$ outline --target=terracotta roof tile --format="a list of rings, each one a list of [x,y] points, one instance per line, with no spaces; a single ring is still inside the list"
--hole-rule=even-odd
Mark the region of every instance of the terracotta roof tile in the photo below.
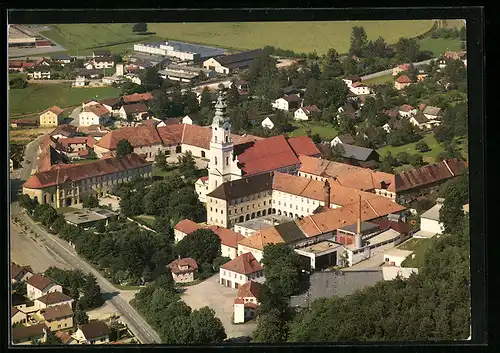
[[[260,293],[262,289],[262,284],[254,281],[250,281],[239,287],[238,292],[238,298],[244,298],[253,297],[257,299],[258,302],[260,298]]]
[[[275,227],[269,227],[260,230],[241,240],[238,244],[251,248],[259,250],[263,250],[265,245],[274,244],[285,243],[285,242]]]
[[[27,282],[27,284],[28,284],[40,290],[43,290],[49,286],[50,285],[55,283],[50,279],[39,274],[35,274],[29,278]]]
[[[71,335],[70,335],[66,332],[61,331],[57,331],[55,334],[61,341],[64,344],[68,344],[72,339]]]
[[[227,228],[215,226],[211,226],[210,228],[214,233],[218,235],[221,241],[221,244],[233,248],[237,248],[238,241],[243,240],[244,236]]]
[[[80,325],[80,329],[84,335],[87,340],[101,337],[108,336],[110,332],[109,328],[104,322],[98,321],[94,321],[96,322],[92,322],[85,324]]]
[[[186,234],[189,234],[195,231],[203,228],[202,226],[189,219],[184,219],[177,223],[174,227],[174,229]]]
[[[403,104],[399,109],[399,110],[404,112],[408,112],[415,109],[414,107],[408,104]]]
[[[25,272],[33,273],[31,266],[20,266],[17,264],[13,262],[11,262],[11,278],[14,279],[24,271]]]
[[[50,134],[50,136],[52,136],[60,134],[66,137],[70,137],[74,135],[77,131],[77,127],[71,125],[65,124],[64,124],[56,127]]]
[[[51,292],[41,297],[36,299],[37,300],[44,304],[49,305],[65,302],[71,300],[72,300],[72,298],[63,293],[59,292]]]
[[[413,81],[406,75],[402,75],[398,77],[396,81],[399,83],[403,84],[406,83],[412,83]]]
[[[108,109],[104,106],[101,104],[94,104],[92,105],[87,106],[82,110],[85,112],[91,112],[95,114],[96,116],[101,117],[106,115],[110,113]]]
[[[43,316],[45,320],[50,321],[57,319],[60,319],[70,317],[73,315],[73,311],[70,305],[68,304],[63,304],[65,305],[60,305],[49,307],[40,311],[40,314]]]
[[[125,111],[128,114],[137,113],[141,113],[148,112],[148,107],[143,103],[137,103],[135,104],[131,104],[125,105],[122,107]]]
[[[222,269],[238,273],[239,274],[248,275],[262,270],[262,266],[259,263],[255,258],[251,252],[242,254],[234,259],[221,266]]]
[[[312,140],[307,136],[297,136],[286,139],[292,149],[296,155],[300,155],[311,156],[320,155],[321,153],[316,146]]]
[[[105,148],[109,150],[115,150],[120,140],[124,139],[128,140],[132,147],[140,147],[161,144],[161,139],[155,127],[153,126],[148,126],[140,125],[135,127],[124,127],[116,130],[112,130],[98,141],[97,146]]]
[[[44,112],[46,112],[50,111],[57,115],[63,114],[64,110],[56,106],[53,106],[51,107]]]
[[[14,340],[27,339],[44,335],[44,329],[47,330],[48,328],[46,324],[44,323],[34,325],[30,326],[26,326],[16,327],[12,328],[12,337]]]
[[[153,97],[151,93],[145,93],[141,94],[137,93],[133,93],[135,94],[124,96],[123,97],[123,101],[126,103],[131,103],[143,101],[148,101],[152,99]]]
[[[198,269],[198,266],[195,260],[191,258],[180,258],[182,259],[177,259],[171,262],[168,266],[171,269],[172,273],[177,274],[183,273],[192,272]],[[188,270],[182,270],[179,268],[183,266],[188,266]]]

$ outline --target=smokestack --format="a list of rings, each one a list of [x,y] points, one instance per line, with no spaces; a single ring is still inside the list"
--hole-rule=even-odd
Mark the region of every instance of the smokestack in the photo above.
[[[330,207],[330,196],[331,188],[329,183],[328,180],[325,180],[324,187],[324,197],[325,209],[331,208]]]
[[[357,223],[357,232],[355,236],[355,245],[357,249],[361,248],[362,247],[361,228],[361,195],[359,195],[359,211]]]

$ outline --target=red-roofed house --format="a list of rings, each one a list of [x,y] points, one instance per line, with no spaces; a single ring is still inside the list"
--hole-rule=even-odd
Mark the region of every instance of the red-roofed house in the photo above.
[[[184,219],[177,223],[174,227],[174,242],[176,243],[180,241],[186,236],[191,233],[195,231],[203,228],[203,226],[194,222],[194,221],[188,219]]]
[[[409,67],[409,64],[402,64],[400,65],[399,65],[394,68],[393,69],[392,75],[395,76],[397,76],[400,72],[407,71]]]
[[[414,82],[406,75],[400,75],[396,80],[394,84],[394,86],[397,90],[401,90],[408,86],[412,84]]]
[[[405,118],[409,118],[417,114],[418,112],[418,110],[412,106],[408,104],[403,104],[399,109],[398,114],[399,112],[399,115]]]
[[[60,125],[63,119],[62,113],[63,115],[64,110],[56,106],[52,106],[41,114],[40,117],[40,126],[43,127],[49,127],[56,126]]]
[[[120,118],[124,120],[127,120],[130,116],[133,120],[137,121],[141,120],[143,116],[147,114],[148,110],[147,106],[143,103],[136,103],[134,104],[130,104],[124,105],[120,108],[119,113]]]
[[[297,156],[301,155],[305,156],[314,157],[320,157],[321,153],[312,140],[307,136],[297,136],[286,139],[287,141]]]
[[[99,104],[94,104],[85,106],[82,111],[79,115],[79,126],[103,125],[107,124],[108,119],[111,115],[111,113],[103,104],[97,103]]]
[[[220,284],[232,288],[238,288],[252,279],[263,277],[263,268],[251,252],[241,254],[241,255],[228,262],[220,267]]]
[[[34,300],[52,292],[62,292],[62,287],[54,282],[50,279],[39,274],[35,274],[29,278],[27,282],[27,297],[32,300]]]
[[[28,280],[32,275],[33,277],[33,271],[30,266],[20,266],[17,264],[13,262],[11,262],[11,283],[15,284],[14,283]]]
[[[195,260],[191,258],[180,258],[175,260],[168,265],[167,265],[171,270],[173,279],[175,283],[185,283],[194,281],[196,272],[198,268],[198,266]]]
[[[237,297],[234,301],[234,323],[243,323],[248,320],[256,317],[258,313],[258,308],[260,304],[260,293],[262,289],[262,285],[259,283],[254,281],[250,281],[239,288]]]
[[[306,121],[315,114],[320,114],[321,110],[315,105],[310,105],[312,106],[305,106],[301,107],[294,112],[294,120]]]
[[[371,93],[371,91],[369,87],[360,82],[356,82],[351,85],[350,90],[353,94],[358,95],[366,95]]]
[[[131,95],[123,96],[123,101],[125,104],[129,104],[142,102],[146,102],[152,99],[153,99],[153,97],[151,93],[146,93],[138,94],[140,93],[135,93]]]

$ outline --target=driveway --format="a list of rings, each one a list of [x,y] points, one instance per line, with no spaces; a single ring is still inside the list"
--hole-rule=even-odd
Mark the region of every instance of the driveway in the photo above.
[[[79,114],[82,110],[82,108],[83,107],[79,106],[75,108],[70,115],[70,118],[73,120],[68,124],[75,126],[79,126]]]
[[[199,157],[193,157],[195,161],[196,167],[199,169],[206,169],[208,166],[208,159],[204,159]],[[178,159],[179,157],[184,155],[184,153],[176,153],[169,155],[166,159],[167,163],[172,164],[176,164],[178,163]]]
[[[181,299],[194,310],[206,306],[212,308],[215,312],[217,317],[221,320],[227,334],[227,338],[231,338],[243,336],[253,336],[253,332],[257,325],[254,323],[240,324],[236,325],[232,323],[233,302],[237,294],[237,289],[228,288],[219,284],[219,273],[196,285],[185,287],[185,292],[181,295]]]

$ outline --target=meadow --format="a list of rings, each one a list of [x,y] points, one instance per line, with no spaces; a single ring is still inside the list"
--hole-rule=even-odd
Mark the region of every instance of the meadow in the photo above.
[[[421,51],[429,51],[433,53],[435,57],[442,55],[446,51],[461,51],[461,44],[460,40],[456,39],[451,39],[437,38],[435,39],[431,38],[425,38],[418,41]]]
[[[324,124],[326,123],[312,121],[308,122],[299,122],[293,121],[290,123],[296,127],[296,129],[288,134],[292,137],[307,135],[307,129],[310,128],[312,135],[318,134],[322,140],[331,140],[336,137],[338,133],[336,129],[330,125]]]
[[[394,156],[398,153],[402,152],[406,152],[410,154],[418,154],[422,155],[424,161],[430,163],[434,162],[438,154],[444,151],[444,149],[438,142],[434,137],[433,134],[426,134],[423,139],[431,149],[430,151],[424,153],[417,151],[415,147],[416,143],[412,143],[400,146],[395,146],[387,145],[376,150],[382,158],[390,152]]]
[[[391,72],[390,74],[381,76],[375,77],[365,80],[361,81],[366,85],[376,85],[388,83],[393,83],[394,81],[394,77]]]
[[[66,24],[50,25],[53,29],[42,33],[69,50],[71,54],[78,49],[79,54],[86,54],[94,49],[110,50],[122,53],[126,50],[131,50],[135,42],[148,42],[164,40],[176,40],[221,47],[230,50],[242,50],[260,48],[268,45],[299,52],[311,52],[315,50],[319,55],[324,53],[331,47],[344,54],[349,49],[352,26],[364,26],[369,40],[374,40],[380,36],[384,37],[388,44],[396,43],[400,37],[415,37],[428,31],[435,22],[431,20],[403,20],[399,21],[354,21],[332,22],[251,22],[199,23],[148,23],[148,30],[155,35],[137,35],[132,32],[132,24]]]
[[[75,106],[89,99],[102,99],[112,97],[117,97],[121,91],[119,88],[108,87],[84,88],[72,88],[70,83],[44,84],[30,83],[26,89],[10,89],[8,101],[9,105],[9,114],[11,118],[26,115],[31,115],[31,117],[37,117],[39,113],[54,105],[64,108]]]

